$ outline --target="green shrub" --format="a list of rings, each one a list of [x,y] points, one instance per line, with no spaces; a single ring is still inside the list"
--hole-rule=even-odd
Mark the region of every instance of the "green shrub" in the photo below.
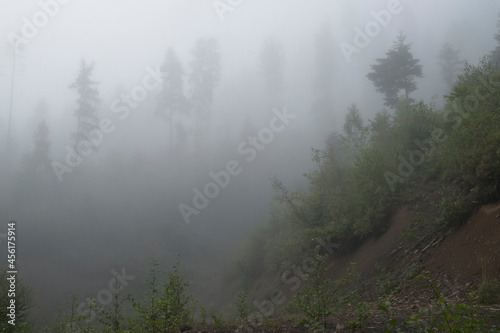
[[[217,310],[210,315],[211,319],[212,317],[213,325],[218,326],[220,327],[225,325],[225,322],[223,318],[223,314]]]
[[[440,212],[439,223],[449,225],[460,225],[464,224],[471,215],[474,209],[473,203],[468,200],[464,195],[456,192],[454,192],[442,199],[440,206]]]
[[[341,293],[346,284],[354,274],[354,264],[351,264],[345,276],[337,281],[332,281],[328,278],[327,255],[321,255],[317,249],[314,249],[311,254],[312,260],[311,266],[313,267],[308,275],[307,284],[302,290],[297,293],[293,299],[294,304],[305,318],[304,322],[307,326],[316,327],[322,327],[326,328],[326,321],[327,317],[336,311],[341,303]]]
[[[355,319],[348,320],[347,327],[353,330],[364,327],[370,314],[369,312],[368,303],[364,302],[358,302],[356,306],[357,310],[357,315]]]
[[[247,320],[247,319],[249,312],[249,307],[247,301],[247,294],[243,291],[238,294],[237,315],[237,321],[238,325],[243,325]]]
[[[172,270],[167,272],[165,281],[162,286],[158,281],[158,265],[157,261],[153,259],[149,277],[147,281],[149,287],[145,299],[141,302],[136,301],[130,294],[128,297],[134,309],[140,316],[132,322],[135,330],[143,332],[170,332],[177,331],[181,325],[189,323],[194,315],[194,308],[195,302],[192,296],[188,292],[189,282],[182,277],[179,269],[180,263],[180,259],[178,259]]]
[[[174,264],[173,270],[168,272],[168,281],[163,286],[163,293],[159,299],[160,317],[163,324],[162,327],[166,332],[175,331],[183,324],[188,323],[191,317],[194,304],[194,299],[187,293],[187,289],[190,283],[181,277],[179,269],[180,262],[179,259],[175,265]]]
[[[498,279],[494,279],[481,283],[478,289],[478,297],[480,302],[486,304],[500,304],[500,282]]]

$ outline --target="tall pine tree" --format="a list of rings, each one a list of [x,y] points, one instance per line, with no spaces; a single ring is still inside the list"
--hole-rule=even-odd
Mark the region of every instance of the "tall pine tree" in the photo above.
[[[213,101],[214,90],[220,84],[220,54],[217,40],[213,37],[208,39],[198,39],[196,43],[195,47],[192,51],[193,60],[191,64],[191,70],[189,74],[190,94],[190,102],[195,113],[197,126],[196,131],[196,142],[197,152],[199,152],[202,144],[208,142],[209,138],[209,130],[210,108]]]
[[[97,113],[100,102],[99,92],[96,87],[98,82],[92,80],[94,65],[93,63],[88,64],[83,58],[80,64],[80,68],[77,79],[68,87],[76,90],[78,94],[77,107],[74,114],[77,119],[77,130],[74,134],[75,144],[75,150],[78,150],[78,145],[84,142],[91,136],[93,131],[97,129],[99,120]],[[82,149],[88,149],[89,147],[81,148]]]
[[[268,98],[268,108],[270,109],[277,106],[281,101],[281,95],[284,90],[284,70],[285,58],[283,48],[280,42],[276,39],[268,38],[264,43],[260,55],[260,73],[264,78],[266,82],[266,87]]]
[[[185,73],[181,63],[173,48],[169,48],[165,59],[161,69],[163,80],[163,88],[158,97],[158,105],[156,113],[158,115],[166,118],[169,128],[169,144],[171,149],[173,148],[174,138],[173,132],[174,130],[174,113],[184,114],[189,111],[189,104],[184,92],[184,81],[183,81]]]
[[[422,67],[419,63],[419,59],[415,59],[410,51],[411,44],[405,44],[406,36],[400,33],[392,48],[386,53],[387,57],[376,59],[376,64],[371,65],[372,71],[367,76],[374,84],[377,91],[384,94],[384,104],[394,109],[400,100],[404,99],[408,102],[414,101],[409,97],[410,93],[417,89],[415,79],[423,77],[422,72]],[[400,96],[400,91],[403,91],[403,96]]]

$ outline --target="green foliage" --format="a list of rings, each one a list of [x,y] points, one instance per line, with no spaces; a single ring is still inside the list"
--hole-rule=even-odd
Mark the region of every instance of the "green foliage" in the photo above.
[[[247,294],[243,291],[242,291],[238,294],[237,313],[237,321],[238,325],[243,325],[247,320],[247,319],[249,312],[249,306],[247,302]]]
[[[104,332],[121,333],[126,333],[124,326],[123,304],[127,299],[121,295],[123,292],[123,287],[119,283],[117,279],[115,279],[115,282],[110,289],[112,296],[111,310],[107,310],[101,307],[98,312],[98,317],[99,321],[103,324],[105,328]]]
[[[382,317],[387,323],[385,329],[384,327],[384,332],[388,333],[392,332],[396,325],[397,321],[394,317],[394,315],[391,309],[391,302],[387,299],[381,298],[380,301],[383,301],[383,304],[379,305],[379,309],[384,312],[384,316],[383,314]]]
[[[392,122],[390,114],[385,110],[376,114],[373,120],[369,120],[370,125],[369,126],[370,138],[370,142],[375,145],[379,147],[383,147],[390,143],[391,139],[390,135],[391,123]]]
[[[444,198],[442,200],[440,206],[440,216],[438,222],[439,224],[454,225],[460,225],[465,223],[473,211],[474,205],[462,194],[458,192],[453,191]]]
[[[69,304],[69,311],[63,316],[64,320],[61,321],[58,326],[54,327],[56,332],[67,332],[71,333],[75,332],[93,332],[97,331],[90,325],[91,319],[89,321],[90,315],[82,314],[77,313],[77,307],[79,296],[77,295],[71,295],[71,300]],[[93,307],[94,310],[97,307]]]
[[[190,319],[194,304],[194,299],[186,293],[190,283],[181,277],[179,269],[180,261],[178,260],[171,271],[167,272],[168,279],[163,285],[161,297],[158,301],[159,305],[161,326],[165,332],[176,331],[181,325],[187,323]]]
[[[205,306],[201,306],[200,312],[201,318],[201,324],[202,326],[206,326],[207,322],[207,314]]]
[[[443,126],[443,121],[441,116],[433,107],[421,102],[411,107],[408,102],[403,101],[397,105],[393,121],[393,129],[394,133],[393,138],[397,139],[400,144],[395,146],[401,153],[410,150],[424,150],[418,142],[431,138],[434,130]],[[428,155],[433,153],[428,148],[425,152]]]
[[[477,292],[478,298],[481,303],[488,304],[500,304],[500,281],[497,279],[492,279],[494,280],[485,281],[480,284]]]
[[[487,191],[489,187],[500,179],[499,158],[500,135],[498,131],[500,124],[500,114],[496,111],[500,105],[500,96],[495,90],[500,79],[500,73],[495,71],[491,64],[484,62],[478,67],[466,66],[464,73],[459,78],[457,84],[448,98],[448,102],[443,116],[447,121],[450,133],[448,139],[439,152],[442,160],[446,163],[453,175],[459,176],[471,186],[475,186],[479,193]]]
[[[133,331],[149,332],[153,333],[166,332],[172,332],[178,330],[181,325],[189,323],[192,319],[194,311],[194,299],[188,292],[189,282],[182,277],[179,269],[180,263],[180,258],[170,271],[166,272],[166,278],[162,285],[158,279],[159,271],[157,261],[153,259],[148,279],[147,278],[148,289],[142,302],[138,301],[131,295],[127,296],[138,316],[132,323]]]
[[[306,191],[289,189],[275,177],[272,182],[275,193],[272,217],[268,228],[263,228],[249,238],[247,250],[238,259],[238,264],[246,276],[257,276],[270,267],[277,269],[290,264],[305,251],[310,251],[310,240],[327,236],[342,244],[341,251],[352,250],[368,237],[382,233],[387,228],[390,215],[396,206],[442,188],[444,193],[440,208],[439,216],[433,216],[433,221],[442,224],[459,224],[465,221],[478,205],[495,201],[500,197],[500,122],[500,94],[496,93],[500,84],[500,71],[484,59],[479,66],[466,66],[447,98],[447,105],[441,110],[422,102],[412,105],[407,100],[399,101],[392,115],[388,111],[378,112],[366,129],[357,109],[353,106],[349,109],[342,135],[331,133],[324,150],[312,149],[312,159],[316,166],[315,170],[305,175],[310,187]],[[421,223],[420,227],[426,227],[427,223]],[[427,186],[431,180],[433,186]]]
[[[368,306],[368,303],[364,302],[358,302],[356,305],[357,315],[355,319],[348,320],[347,327],[353,330],[360,328],[363,328],[366,324],[368,318],[370,314]]]
[[[316,247],[311,253],[311,259],[310,269],[307,275],[307,285],[293,297],[293,302],[305,318],[305,322],[308,326],[317,327],[322,327],[326,328],[326,320],[328,316],[336,311],[342,300],[341,293],[346,284],[354,274],[354,264],[351,264],[345,276],[339,280],[331,281],[328,277],[327,255],[321,255]]]
[[[152,263],[148,279],[146,281],[149,289],[146,292],[146,298],[143,303],[139,302],[131,295],[127,296],[137,314],[139,315],[137,320],[135,321],[134,326],[146,332],[154,332],[152,333],[160,332],[161,328],[160,313],[160,305],[159,300],[160,298],[158,280],[159,269],[158,268],[158,262],[154,259],[152,259]]]
[[[223,315],[220,311],[216,311],[212,313],[211,313],[210,317],[211,317],[213,324],[213,325],[218,326],[223,326],[225,325],[225,321],[223,317]]]

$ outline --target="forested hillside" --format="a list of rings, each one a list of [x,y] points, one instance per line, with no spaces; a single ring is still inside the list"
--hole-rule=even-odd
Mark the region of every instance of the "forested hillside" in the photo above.
[[[499,3],[491,0],[472,5],[466,1],[359,0],[322,2],[275,0],[189,2],[185,1],[79,1],[45,0],[30,8],[28,2],[1,5],[9,48],[8,61],[0,62],[0,205],[2,260],[0,267],[0,332],[88,333],[249,332],[500,332],[500,26]],[[11,10],[19,20],[9,19]]]

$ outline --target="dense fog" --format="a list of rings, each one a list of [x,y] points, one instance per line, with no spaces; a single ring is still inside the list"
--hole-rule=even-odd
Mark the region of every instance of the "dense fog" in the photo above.
[[[126,293],[141,289],[153,257],[164,267],[171,267],[179,254],[182,259],[182,270],[191,276],[196,294],[214,307],[221,301],[221,274],[237,253],[238,245],[253,228],[267,223],[272,206],[272,178],[276,176],[293,189],[308,186],[302,174],[316,168],[311,158],[311,147],[322,149],[330,133],[341,132],[348,107],[355,103],[366,121],[385,108],[383,99],[366,76],[375,59],[383,57],[401,32],[405,36],[413,54],[423,66],[423,75],[412,98],[442,106],[446,91],[437,56],[446,41],[459,50],[462,61],[474,64],[494,48],[497,17],[500,7],[498,1],[363,0],[349,1],[295,0],[250,1],[152,0],[74,0],[0,1],[0,34],[3,38],[0,67],[0,241],[5,254],[7,221],[17,220],[16,262],[19,276],[34,289],[35,303],[33,315],[40,324],[60,314],[72,294],[95,297],[113,276],[112,270],[130,275]],[[82,104],[81,72],[89,69],[96,88],[94,129],[89,134],[77,134],[85,117],[78,118],[75,113]],[[182,72],[180,86],[175,91],[163,74],[169,65]],[[34,159],[41,135],[46,144],[49,164]],[[172,107],[171,90],[185,97]],[[2,255],[0,267],[6,267],[6,256]]]

